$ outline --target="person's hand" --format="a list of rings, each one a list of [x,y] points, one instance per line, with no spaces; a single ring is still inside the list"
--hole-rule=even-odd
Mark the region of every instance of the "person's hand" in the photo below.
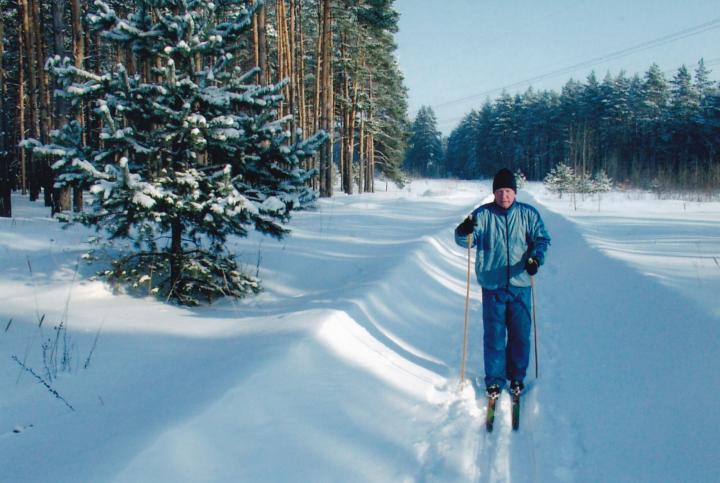
[[[456,229],[458,235],[465,236],[469,235],[474,232],[475,226],[475,222],[471,216],[468,216]]]
[[[539,266],[538,262],[534,259],[531,257],[532,258],[528,258],[525,264],[525,269],[528,273],[529,275],[533,276],[538,272]]]

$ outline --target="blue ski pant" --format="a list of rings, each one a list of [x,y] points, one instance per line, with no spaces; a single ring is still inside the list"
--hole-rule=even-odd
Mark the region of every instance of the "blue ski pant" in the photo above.
[[[507,380],[517,380],[522,381],[525,377],[529,362],[530,348],[531,316],[531,287],[511,287],[493,290],[482,288],[482,297],[484,337],[484,352],[485,380],[486,386],[497,384],[503,389]]]

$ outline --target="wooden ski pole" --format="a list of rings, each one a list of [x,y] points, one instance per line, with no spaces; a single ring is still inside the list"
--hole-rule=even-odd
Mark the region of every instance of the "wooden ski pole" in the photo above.
[[[467,350],[468,324],[469,303],[470,295],[471,267],[471,260],[473,235],[472,233],[467,236],[468,256],[467,281],[466,286],[465,308],[464,315],[464,331],[462,353],[460,379],[460,385],[463,386],[465,379],[465,374]]]
[[[536,379],[539,377],[538,362],[537,330],[535,299],[535,295],[534,276],[531,276],[531,285],[532,307],[533,328],[534,338],[534,343],[535,365],[535,375]]]

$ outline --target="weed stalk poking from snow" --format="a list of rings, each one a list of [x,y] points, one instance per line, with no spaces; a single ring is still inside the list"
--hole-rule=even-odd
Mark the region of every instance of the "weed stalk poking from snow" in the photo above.
[[[92,345],[85,362],[83,368],[86,369],[89,367],[92,356],[97,346],[98,341],[100,334],[102,330],[102,325],[98,330],[96,334]]]
[[[43,360],[49,380],[51,381],[56,378],[59,371],[66,372],[70,372],[71,368],[71,358],[70,351],[72,344],[67,328],[69,308],[72,293],[77,277],[79,269],[80,259],[78,259],[65,303],[64,308],[59,324],[54,328],[55,332],[55,336],[54,340],[50,340],[42,346],[43,352]],[[60,353],[60,346],[62,343],[62,350]]]
[[[12,358],[23,370],[29,373],[37,379],[39,383],[40,383],[48,389],[48,391],[65,404],[68,408],[74,412],[75,410],[71,404],[66,400],[46,381],[31,368],[26,365],[17,358],[17,356],[13,355]]]
[[[37,295],[37,286],[35,280],[31,262],[29,257],[26,257],[26,262],[29,270],[30,276],[32,282],[35,306],[35,314],[38,321],[38,331],[42,340],[43,336],[42,328],[45,317],[45,314],[40,315],[39,306]],[[30,352],[35,342],[35,337],[32,337],[26,346],[22,365],[25,365]],[[19,371],[17,381],[19,382],[23,374],[23,371]]]

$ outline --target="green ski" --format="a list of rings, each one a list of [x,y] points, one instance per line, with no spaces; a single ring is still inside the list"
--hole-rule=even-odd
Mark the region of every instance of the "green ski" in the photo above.
[[[520,408],[520,394],[512,394],[512,430],[519,430]]]
[[[488,400],[486,416],[486,428],[487,432],[492,432],[494,423],[495,411],[498,396],[499,395],[496,394],[488,396]]]

